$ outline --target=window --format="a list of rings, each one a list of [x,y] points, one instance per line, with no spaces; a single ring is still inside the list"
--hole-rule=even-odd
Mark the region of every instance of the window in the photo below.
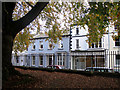
[[[119,37],[115,39],[115,46],[120,46],[120,37]]]
[[[21,64],[23,61],[24,60],[21,60]]]
[[[35,42],[33,42],[32,49],[33,50],[35,50]]]
[[[16,56],[16,62],[19,63],[19,56]]]
[[[58,59],[57,57],[58,61],[58,65],[63,65],[64,67],[65,63],[65,53],[58,53],[58,57],[57,55]]]
[[[62,65],[62,57],[61,53],[58,53],[58,65]]]
[[[53,44],[51,43],[49,43],[48,49],[52,50],[51,49],[53,48]]]
[[[76,33],[78,36],[79,32],[79,28],[76,28]]]
[[[102,47],[102,43],[100,38],[100,41],[92,43],[91,46],[89,44],[89,48],[98,48]]]
[[[60,40],[59,43],[59,49],[62,49],[63,47],[63,41]]]
[[[43,65],[43,56],[39,56],[39,65]]]
[[[24,60],[26,66],[27,60],[27,56],[26,54]]]
[[[79,49],[79,39],[76,39],[76,49]]]
[[[39,46],[40,51],[42,48],[43,50],[43,41],[38,42],[40,43]]]
[[[120,55],[116,55],[116,65],[120,65]]]
[[[115,30],[118,29],[119,25],[115,25]]]
[[[32,56],[32,65],[35,65],[35,56]]]

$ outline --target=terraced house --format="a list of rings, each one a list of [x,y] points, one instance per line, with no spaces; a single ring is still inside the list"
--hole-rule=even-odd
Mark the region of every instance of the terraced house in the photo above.
[[[107,28],[105,29],[109,32],[105,34],[104,34],[102,38],[97,42],[90,45],[86,42],[88,39],[87,35],[89,34],[88,32],[88,28],[86,25],[84,30],[83,28],[82,28],[78,25],[74,25],[74,26],[70,28],[70,33],[62,36],[62,40],[59,40],[58,38],[58,43],[56,44],[52,44],[45,39],[49,37],[45,35],[37,35],[32,39],[34,43],[33,43],[29,46],[28,51],[25,51],[21,53],[18,53],[18,56],[16,57],[13,52],[12,60],[12,64],[16,66],[20,66],[39,67],[46,67],[49,65],[61,65],[65,67],[66,69],[70,69],[83,70],[87,67],[106,67],[111,68],[115,70],[117,69],[120,70],[120,37],[113,40],[112,36],[113,34],[113,33],[117,35],[116,31],[115,30],[115,26]]]
[[[27,58],[24,62],[28,63],[26,64],[22,64],[22,65],[28,66],[32,67],[30,66],[39,67],[47,67],[49,65],[61,65],[65,67],[66,68],[70,68],[69,63],[70,58],[69,55],[70,57],[69,46],[69,35],[64,35],[62,36],[62,40],[58,40],[58,43],[56,44],[51,44],[50,42],[46,41],[46,37],[47,38],[49,37],[45,35],[37,35],[32,39],[30,39],[34,41],[33,42],[28,48],[27,54]],[[20,58],[24,57],[24,52],[22,57],[22,55],[21,55],[18,57]],[[17,62],[15,62],[14,65],[18,65]],[[19,59],[19,63],[22,63],[21,62],[21,60]],[[17,60],[13,60],[15,61]],[[21,64],[19,64],[20,66]]]

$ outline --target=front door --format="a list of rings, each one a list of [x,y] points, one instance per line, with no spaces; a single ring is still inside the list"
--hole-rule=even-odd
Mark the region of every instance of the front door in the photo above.
[[[49,58],[49,65],[52,65],[52,55],[50,55]]]

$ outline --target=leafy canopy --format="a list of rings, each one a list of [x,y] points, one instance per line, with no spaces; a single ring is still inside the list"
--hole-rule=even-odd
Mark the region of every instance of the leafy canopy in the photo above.
[[[117,29],[116,30],[118,33],[118,35],[113,37],[117,37],[120,36],[120,2],[88,2],[88,6],[84,1],[82,2],[64,2],[58,1],[60,2],[54,2],[50,1],[49,3],[35,20],[28,26],[24,29],[23,33],[21,32],[17,35],[15,40],[14,41],[14,46],[17,46],[13,49],[15,50],[18,51],[16,50],[22,51],[28,47],[30,43],[29,39],[31,38],[30,30],[34,30],[35,28],[37,29],[37,33],[40,33],[40,24],[39,19],[41,19],[44,21],[46,21],[46,23],[44,26],[46,29],[45,34],[46,34],[51,38],[46,40],[48,40],[52,43],[57,43],[57,39],[62,40],[62,39],[61,35],[65,34],[69,34],[70,27],[71,27],[75,24],[79,25],[84,28],[85,28],[85,25],[87,25],[89,34],[88,37],[89,38],[88,42],[89,44],[95,42],[96,42],[102,37],[104,33],[107,33],[106,29],[111,22],[113,26],[114,25],[118,25]],[[16,20],[20,18],[26,14],[36,3],[37,2],[18,2],[17,4],[16,2],[16,7],[13,14],[13,20]],[[26,37],[24,38],[19,38],[21,37]],[[22,48],[25,46],[26,46],[24,49]],[[25,42],[27,43],[23,43],[23,41]],[[19,44],[21,45],[18,45]],[[24,44],[26,45],[23,45]]]

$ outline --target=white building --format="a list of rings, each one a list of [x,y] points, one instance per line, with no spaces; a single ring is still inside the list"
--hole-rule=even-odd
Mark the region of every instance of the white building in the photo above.
[[[115,31],[115,26],[107,28],[106,30],[109,31],[108,33],[103,35],[99,42],[95,43],[93,43],[90,47],[89,44],[85,41],[89,39],[85,36],[89,34],[88,32],[88,28],[89,27],[85,26],[85,29],[80,27],[81,26],[74,25],[71,30],[69,35],[64,35],[62,36],[62,40],[58,40],[58,43],[53,45],[56,47],[50,47],[50,43],[44,39],[48,38],[48,36],[42,35],[38,35],[33,38],[34,43],[32,44],[28,47],[28,51],[18,54],[20,56],[19,58],[19,62],[17,61],[18,57],[17,58],[13,55],[12,61],[13,65],[17,66],[21,66],[38,67],[46,67],[49,65],[63,65],[65,68],[70,69],[84,70],[87,67],[106,67],[114,69],[119,68],[120,71],[120,37],[114,41],[112,37],[113,33],[117,34]],[[111,52],[112,51],[114,52]]]
[[[106,67],[114,69],[118,68],[120,64],[120,37],[117,39],[113,40],[112,35],[113,35],[113,31],[117,36],[117,33],[115,31],[115,27],[113,26],[105,29],[110,32],[107,33],[109,34],[104,34],[102,38],[101,38],[99,42],[95,43],[92,43],[92,44],[90,47],[89,44],[85,41],[88,40],[87,36],[85,36],[89,34],[88,32],[88,28],[89,27],[85,26],[85,29],[80,27],[81,26],[75,25],[74,25],[71,30],[71,52],[70,50],[71,54],[71,69],[74,69],[83,70],[87,67]],[[112,51],[114,52],[111,52]]]

